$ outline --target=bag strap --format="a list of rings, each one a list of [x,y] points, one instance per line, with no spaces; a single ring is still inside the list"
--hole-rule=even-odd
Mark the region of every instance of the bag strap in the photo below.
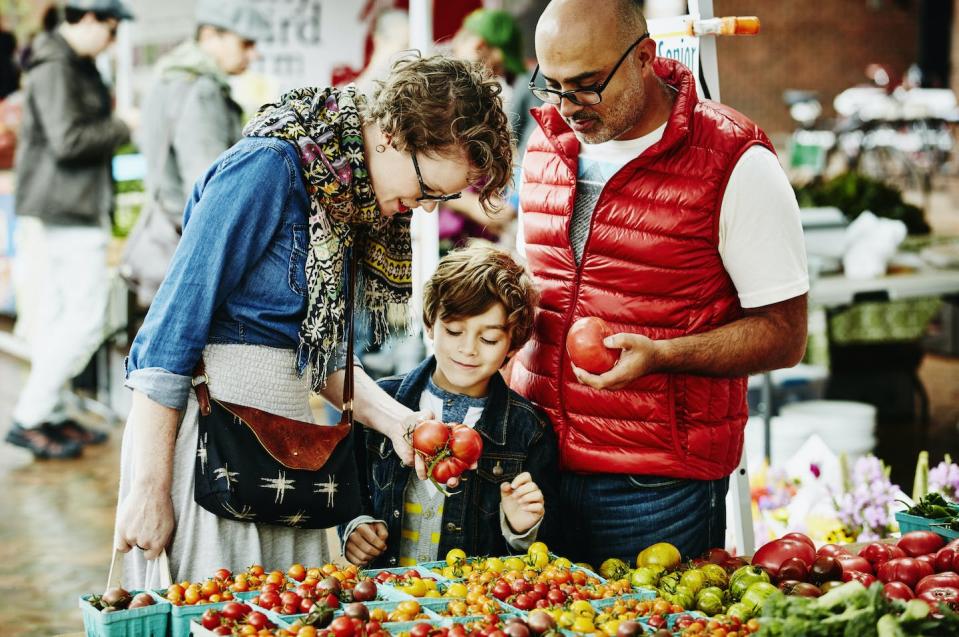
[[[343,401],[340,424],[348,424],[352,427],[354,420],[353,406],[354,392],[354,312],[356,277],[356,251],[355,244],[350,249],[348,262],[346,310],[345,314],[347,350],[346,355],[346,364],[343,391]]]
[[[352,427],[354,420],[353,404],[354,394],[354,310],[356,279],[356,251],[351,247],[348,258],[348,273],[346,306],[345,310],[346,360],[345,375],[343,389],[343,400],[340,424],[348,424]],[[205,371],[205,365],[201,355],[193,375],[192,383],[200,410],[201,415],[209,416],[212,410],[208,385],[208,377]]]

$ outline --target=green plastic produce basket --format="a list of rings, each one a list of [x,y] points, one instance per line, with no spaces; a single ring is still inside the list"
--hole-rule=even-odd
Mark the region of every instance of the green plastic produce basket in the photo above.
[[[167,600],[159,599],[152,605],[128,610],[104,613],[93,606],[89,601],[94,595],[80,595],[79,604],[82,614],[86,637],[167,637],[172,606]],[[142,591],[132,591],[131,595],[135,595]]]

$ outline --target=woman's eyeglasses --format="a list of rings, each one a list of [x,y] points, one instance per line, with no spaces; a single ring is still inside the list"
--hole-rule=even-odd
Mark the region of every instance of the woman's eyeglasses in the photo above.
[[[431,195],[427,194],[427,188],[422,177],[415,150],[411,150],[410,153],[421,192],[421,196],[416,198],[417,202],[444,202],[460,198],[462,194],[458,192],[446,195]]]

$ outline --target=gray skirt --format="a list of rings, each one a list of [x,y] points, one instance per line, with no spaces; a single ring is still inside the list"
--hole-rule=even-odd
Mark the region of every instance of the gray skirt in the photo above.
[[[242,570],[253,564],[260,564],[267,568],[285,570],[296,562],[318,567],[330,560],[326,529],[303,529],[239,522],[218,517],[197,505],[194,500],[194,466],[197,450],[199,407],[191,390],[188,404],[182,415],[175,444],[171,493],[176,524],[171,543],[167,549],[172,580],[199,582],[211,577],[218,568],[225,567],[233,571]],[[278,415],[307,422],[314,422],[309,403],[309,373],[300,378],[295,372],[294,351],[262,346],[238,345],[207,345],[203,354],[211,397],[221,400],[257,408]],[[134,549],[125,555],[123,573],[124,587],[130,590],[167,585],[166,574],[160,572],[156,561],[147,563],[140,550]],[[125,431],[121,454],[120,499],[126,498],[135,475],[130,428]]]

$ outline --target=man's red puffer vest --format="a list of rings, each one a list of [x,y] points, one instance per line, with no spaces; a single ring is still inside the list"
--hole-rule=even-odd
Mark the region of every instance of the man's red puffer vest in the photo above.
[[[758,144],[773,148],[766,135],[743,115],[721,104],[697,99],[693,75],[687,68],[672,60],[656,59],[654,69],[659,77],[679,91],[662,139],[611,177],[595,206],[580,268],[576,264],[569,243],[569,223],[574,206],[579,142],[552,105],[533,111],[541,125],[529,142],[523,167],[522,206],[527,257],[542,294],[532,339],[518,354],[511,375],[512,388],[546,409],[558,434],[561,468],[573,472],[635,474],[714,480],[730,474],[740,459],[747,415],[746,379],[660,373],[647,375],[616,391],[597,391],[576,381],[565,348],[565,336],[572,322],[583,316],[601,316],[616,332],[639,333],[658,341],[712,330],[743,316],[737,293],[718,252],[718,227],[723,191],[734,166],[745,149]]]

